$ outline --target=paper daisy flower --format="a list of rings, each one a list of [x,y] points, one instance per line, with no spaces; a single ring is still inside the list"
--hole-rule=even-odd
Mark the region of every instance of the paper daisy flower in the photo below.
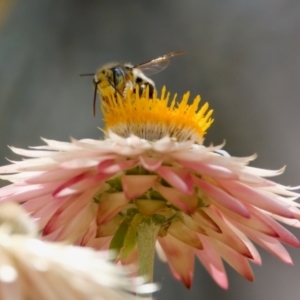
[[[281,243],[299,247],[300,243],[280,222],[299,227],[300,210],[295,200],[299,195],[291,189],[264,178],[280,174],[284,170],[272,171],[247,166],[256,156],[240,158],[231,156],[219,146],[204,146],[203,138],[212,121],[208,104],[199,107],[200,97],[196,98],[188,105],[189,93],[178,101],[163,89],[162,94],[149,99],[147,93],[139,97],[128,92],[124,99],[116,95],[107,95],[102,105],[105,124],[105,140],[84,139],[61,142],[43,139],[46,145],[25,150],[12,147],[12,152],[28,158],[0,168],[1,178],[13,182],[0,190],[1,201],[18,201],[36,219],[45,239],[68,242],[100,249],[114,249],[118,254],[118,260],[124,264],[138,262],[139,273],[147,276],[151,281],[155,243],[160,255],[169,265],[174,276],[188,287],[191,285],[194,271],[194,259],[198,258],[216,282],[224,289],[228,286],[223,260],[248,280],[254,280],[249,261],[260,265],[261,260],[253,241],[285,262],[291,264],[291,258]]]
[[[8,300],[37,299],[41,300],[60,299],[92,299],[111,300],[136,299],[132,293],[151,293],[158,288],[153,284],[144,284],[141,278],[130,278],[130,271],[111,262],[112,257],[108,252],[104,253],[92,249],[75,246],[69,246],[59,243],[44,242],[33,237],[36,233],[33,222],[17,204],[12,205],[0,204],[0,292],[2,300]]]

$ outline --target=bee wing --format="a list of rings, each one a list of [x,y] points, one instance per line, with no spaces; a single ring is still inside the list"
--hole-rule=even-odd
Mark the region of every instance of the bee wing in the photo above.
[[[152,60],[139,64],[133,67],[133,68],[137,68],[141,70],[146,76],[149,76],[160,72],[166,68],[169,64],[170,62],[170,58],[174,56],[182,55],[186,51],[175,51],[177,52],[172,52]]]

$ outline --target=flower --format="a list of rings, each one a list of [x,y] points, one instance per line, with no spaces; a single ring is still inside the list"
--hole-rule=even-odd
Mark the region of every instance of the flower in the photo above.
[[[151,293],[158,288],[153,284],[143,284],[142,278],[129,278],[131,271],[115,264],[110,261],[112,257],[109,253],[98,252],[92,249],[66,245],[59,243],[44,242],[32,236],[36,234],[32,221],[17,204],[5,203],[0,205],[0,263],[1,299],[63,299],[136,299],[131,293]],[[22,229],[21,224],[26,225],[27,230]]]
[[[0,168],[1,178],[13,182],[0,190],[0,201],[18,201],[36,219],[45,239],[69,242],[98,249],[113,249],[117,251],[119,260],[124,264],[151,259],[143,256],[151,246],[151,239],[156,240],[160,257],[167,261],[174,276],[189,288],[193,278],[195,256],[199,259],[216,282],[223,288],[229,287],[222,259],[248,280],[254,280],[249,261],[260,264],[260,256],[252,242],[256,243],[288,264],[293,262],[281,242],[296,247],[300,246],[296,237],[276,221],[299,227],[300,209],[294,200],[300,195],[291,188],[281,185],[265,178],[281,174],[283,170],[273,171],[247,166],[254,156],[240,158],[231,156],[221,148],[225,145],[207,147],[203,143],[204,135],[213,121],[207,104],[198,109],[200,97],[196,97],[192,104],[188,105],[189,93],[185,94],[180,102],[176,103],[176,95],[170,102],[164,88],[159,98],[156,94],[150,100],[147,93],[139,97],[129,91],[123,100],[119,95],[107,95],[102,105],[105,123],[105,140],[86,139],[63,142],[43,139],[46,145],[27,150],[12,147],[12,152],[29,158]],[[152,230],[154,236],[148,239],[146,226]]]

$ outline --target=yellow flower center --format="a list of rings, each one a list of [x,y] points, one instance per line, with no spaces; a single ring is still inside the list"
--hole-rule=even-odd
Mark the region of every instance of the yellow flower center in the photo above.
[[[109,93],[106,95],[101,107],[103,113],[105,125],[104,131],[111,131],[125,138],[131,135],[135,135],[141,138],[151,141],[158,140],[166,136],[173,138],[178,141],[184,141],[191,140],[202,144],[204,134],[213,122],[211,117],[213,110],[208,110],[209,106],[207,102],[199,109],[200,96],[197,96],[189,106],[188,102],[190,93],[188,92],[183,96],[181,102],[176,101],[176,93],[170,102],[170,93],[165,92],[167,88],[163,87],[160,97],[157,96],[157,92],[150,98],[147,90],[140,97],[138,91],[135,93],[130,89],[123,98],[118,93],[114,94]]]

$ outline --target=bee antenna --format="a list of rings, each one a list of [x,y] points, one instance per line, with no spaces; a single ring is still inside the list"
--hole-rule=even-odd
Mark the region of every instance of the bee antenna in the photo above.
[[[92,73],[88,73],[84,74],[80,74],[79,76],[81,77],[88,76],[93,76],[96,74]]]
[[[97,87],[99,83],[100,82],[98,82],[94,80],[95,89],[94,89],[93,106],[93,114],[95,118],[96,115],[96,105],[97,91]],[[123,96],[121,92],[119,91],[112,81],[108,80],[109,83],[122,98],[123,98]],[[82,74],[79,76],[94,76],[94,74]]]
[[[97,90],[98,82],[94,81],[95,87],[94,91],[93,106],[93,114],[95,118],[96,115],[96,104]]]
[[[96,102],[97,92],[97,88],[98,82],[95,81],[95,79],[93,80],[95,87],[94,91],[93,104],[93,114],[95,118],[96,115]],[[86,74],[82,74],[78,75],[81,77],[88,76],[95,76],[95,73],[84,73]]]

